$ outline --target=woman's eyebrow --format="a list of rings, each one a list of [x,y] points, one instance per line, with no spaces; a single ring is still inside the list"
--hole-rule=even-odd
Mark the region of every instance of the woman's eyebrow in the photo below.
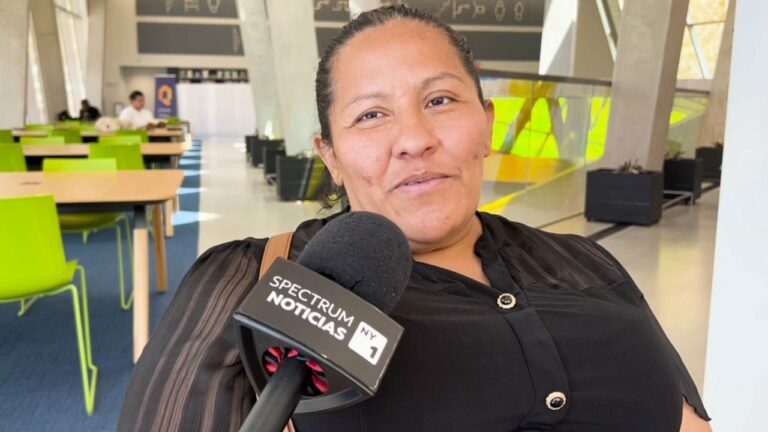
[[[454,79],[462,83],[466,82],[459,76],[450,72],[445,72],[425,78],[421,83],[420,87],[423,89],[437,81],[445,79]],[[375,99],[385,99],[389,96],[385,93],[380,91],[361,94],[355,97],[344,106],[343,110],[346,110],[356,103],[364,100]]]
[[[344,106],[344,110],[348,109],[352,105],[363,100],[374,99],[386,99],[387,95],[383,92],[376,92],[366,93],[359,95],[354,98]]]
[[[459,76],[450,72],[444,72],[433,76],[428,77],[422,81],[421,86],[422,89],[427,87],[437,81],[445,79],[454,79],[464,83],[464,80]]]

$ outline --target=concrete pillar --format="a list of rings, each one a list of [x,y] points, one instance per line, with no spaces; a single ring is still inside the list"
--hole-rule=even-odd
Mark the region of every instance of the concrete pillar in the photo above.
[[[68,109],[65,78],[55,10],[54,0],[29,0],[29,6],[33,19],[39,57],[40,68],[49,120],[55,121],[57,113]]]
[[[704,402],[713,418],[713,431],[765,431],[765,410],[762,403],[768,383],[768,345],[765,341],[768,324],[768,252],[768,202],[765,198],[768,187],[768,148],[764,142],[768,132],[768,124],[765,120],[765,78],[768,73],[768,57],[761,54],[759,48],[768,46],[768,32],[764,31],[768,18],[768,1],[739,1],[736,9],[725,130],[725,145],[719,202],[710,315],[705,371]]]
[[[104,113],[104,103],[102,95],[104,76],[104,58],[106,7],[105,0],[88,0],[88,31],[86,77],[85,81],[86,89],[86,96],[92,104],[98,107]]]
[[[243,39],[243,46],[247,61],[250,85],[253,96],[254,110],[258,134],[274,137],[283,137],[283,131],[280,115],[277,84],[276,80],[269,25],[264,1],[238,0],[238,10],[241,22],[240,26]]]
[[[621,20],[616,59],[613,75],[612,98],[606,142],[606,151],[601,163],[604,167],[617,167],[627,160],[637,160],[645,169],[662,170],[668,134],[670,117],[676,85],[676,79],[688,4],[688,0],[634,0],[625,2]]]
[[[314,21],[314,10],[312,2],[290,2],[283,0],[266,0],[274,69],[279,106],[287,153],[293,154],[312,149],[312,139],[314,134],[319,131],[319,123],[317,119],[314,87],[315,71],[318,63],[317,44]]]
[[[28,4],[27,0],[0,1],[0,40],[4,42],[3,54],[0,58],[0,70],[2,70],[2,82],[0,82],[0,112],[0,129],[5,129],[23,126],[25,118],[26,84],[27,74]]]
[[[382,4],[382,0],[350,0],[349,5],[350,17],[353,19],[359,15],[360,13],[380,7]]]
[[[723,142],[725,134],[726,113],[728,94],[728,86],[730,74],[736,0],[730,0],[726,20],[724,27],[714,76],[712,81],[708,105],[700,132],[698,146],[711,146],[716,142]]]
[[[613,71],[613,61],[606,32],[595,0],[550,0],[546,7],[543,29],[539,70],[539,74],[575,77],[610,79]]]

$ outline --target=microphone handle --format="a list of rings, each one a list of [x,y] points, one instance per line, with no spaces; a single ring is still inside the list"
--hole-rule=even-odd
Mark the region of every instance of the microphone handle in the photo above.
[[[282,432],[301,398],[303,389],[308,378],[309,371],[304,362],[292,357],[280,363],[275,373],[268,382],[264,390],[242,425],[239,432]]]

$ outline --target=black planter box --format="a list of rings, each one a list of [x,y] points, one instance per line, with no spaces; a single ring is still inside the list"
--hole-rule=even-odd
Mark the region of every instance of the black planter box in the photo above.
[[[703,159],[666,159],[664,165],[664,190],[673,191],[684,191],[693,193],[695,199],[700,199],[703,168]]]
[[[277,147],[267,146],[262,148],[262,156],[264,173],[264,177],[268,183],[272,184],[276,176],[277,164],[276,158],[279,156],[285,156],[286,154],[283,146]]]
[[[271,149],[275,150],[284,149],[284,140],[280,139],[276,140],[272,140],[254,137],[249,143],[248,138],[250,137],[246,137],[246,150],[250,157],[252,166],[256,167],[260,167],[265,164],[263,154],[264,156],[264,149]]]
[[[299,200],[318,200],[321,192],[320,187],[325,169],[322,159],[314,158],[291,156],[277,156],[276,161],[277,166],[276,169],[277,193],[279,199],[286,201]]]
[[[645,225],[652,225],[660,220],[663,202],[664,176],[663,172],[651,171],[641,174],[634,174],[618,173],[608,169],[598,169],[587,173],[585,216],[588,220]]]
[[[700,147],[696,149],[696,159],[703,159],[703,169],[702,176],[703,180],[715,181],[719,181],[721,177],[721,170],[723,154],[723,147]]]
[[[246,156],[247,160],[251,160],[252,154],[253,154],[253,150],[252,150],[255,142],[260,139],[257,135],[246,135],[245,138],[246,152]]]

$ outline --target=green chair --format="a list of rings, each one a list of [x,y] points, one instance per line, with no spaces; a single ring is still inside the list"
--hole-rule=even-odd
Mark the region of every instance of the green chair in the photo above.
[[[0,172],[12,172],[25,171],[27,170],[25,157],[24,157],[22,145],[17,144],[0,144]]]
[[[82,143],[83,142],[81,134],[79,129],[71,128],[69,129],[56,129],[52,130],[49,134],[50,137],[57,137],[59,136],[64,137],[64,144]]]
[[[139,136],[141,140],[140,143],[144,143],[149,142],[148,132],[144,130],[129,130],[123,129],[116,131],[116,135],[121,136]]]
[[[102,144],[98,145],[93,145],[89,147],[89,157],[94,158],[113,158],[117,160],[117,170],[143,170],[144,166],[143,157],[141,151],[141,146],[138,144]]]
[[[20,144],[41,145],[61,145],[65,144],[65,137],[63,136],[32,137],[20,137]]]
[[[0,144],[12,144],[14,143],[14,139],[13,135],[12,130],[6,130],[8,129],[4,130],[0,130]]]
[[[0,236],[3,240],[0,244],[0,261],[3,265],[3,270],[0,274],[0,302],[23,302],[19,315],[23,314],[26,305],[44,296],[51,296],[70,291],[72,298],[85,408],[88,415],[92,414],[93,410],[98,369],[92,362],[89,318],[85,270],[74,260],[66,261],[56,214],[56,207],[52,195],[0,198]],[[80,289],[73,283],[75,272],[79,273]]]
[[[127,217],[121,213],[63,213],[59,215],[59,222],[62,232],[69,233],[81,233],[83,237],[83,243],[87,243],[87,236],[91,232],[107,228],[114,228],[116,233],[116,242],[118,266],[118,278],[121,309],[128,310],[131,306],[133,299],[133,292],[126,299],[125,290],[125,280],[123,265],[122,228],[119,223],[123,222],[125,231],[125,237],[128,249],[128,256],[132,258],[132,247],[130,226]],[[116,171],[118,166],[117,161],[113,158],[100,159],[92,158],[87,159],[45,158],[43,162],[43,172],[82,171]]]
[[[112,145],[117,144],[123,145],[124,144],[142,144],[142,137],[138,135],[103,135],[98,137],[98,144],[108,144]]]
[[[55,127],[51,124],[28,124],[25,126],[25,130],[32,131],[50,131]]]

